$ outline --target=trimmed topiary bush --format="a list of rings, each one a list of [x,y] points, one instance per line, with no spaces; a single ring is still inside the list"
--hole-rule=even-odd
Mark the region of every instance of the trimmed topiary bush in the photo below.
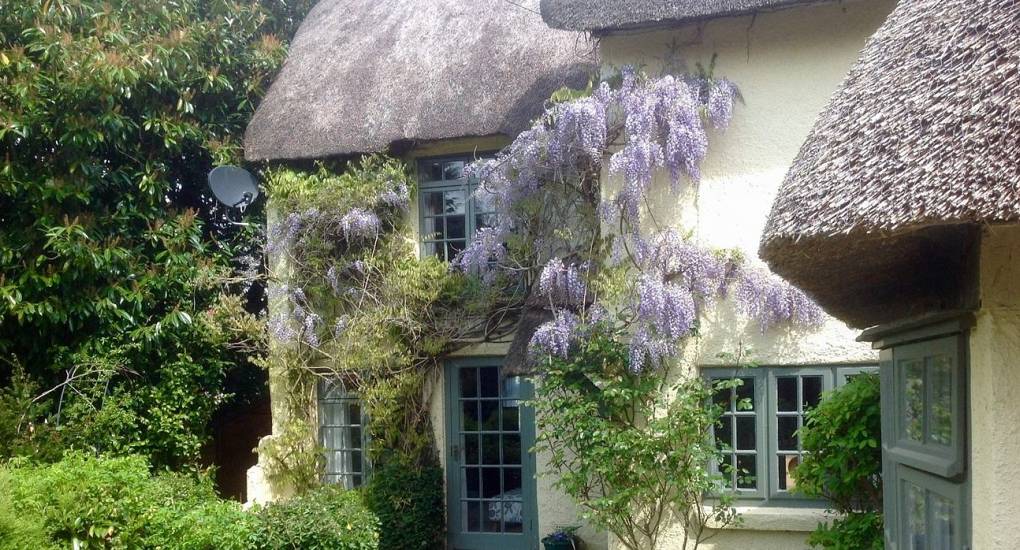
[[[803,494],[827,499],[831,504],[831,509],[842,516],[829,524],[821,524],[808,541],[813,545],[838,550],[866,550],[883,548],[880,383],[877,375],[862,374],[855,377],[846,385],[828,394],[816,408],[808,413],[800,435],[806,452],[802,462],[793,473],[797,481],[797,490]]]
[[[374,550],[379,548],[379,519],[365,507],[358,492],[344,489],[334,485],[327,485],[281,503],[270,504],[259,511],[259,522],[255,532],[255,548],[266,550],[300,549],[305,550]]]
[[[374,470],[370,481],[364,490],[365,503],[378,517],[382,526],[379,548],[383,550],[422,550],[442,547],[442,539],[444,527],[443,473],[437,463],[423,466],[405,465],[404,461],[394,460]]]

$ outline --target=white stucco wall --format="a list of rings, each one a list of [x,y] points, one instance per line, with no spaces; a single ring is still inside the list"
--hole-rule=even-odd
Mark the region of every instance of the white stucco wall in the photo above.
[[[981,303],[970,338],[970,471],[972,478],[972,547],[976,550],[1010,550],[1020,548],[1020,530],[1016,529],[1016,518],[1020,516],[1020,464],[1020,439],[1016,433],[1016,426],[1020,426],[1020,409],[1017,405],[1017,391],[1020,386],[1020,246],[1020,226],[996,227],[985,228],[980,255],[980,293]]]
[[[712,132],[701,182],[678,199],[669,193],[665,173],[657,181],[659,196],[653,201],[655,220],[677,224],[691,231],[699,242],[709,247],[739,249],[750,262],[757,263],[758,243],[772,202],[785,174],[817,116],[842,81],[867,39],[880,25],[896,3],[889,0],[809,6],[746,17],[720,19],[682,27],[610,34],[600,39],[600,55],[606,66],[641,65],[648,74],[657,74],[670,56],[670,43],[680,44],[678,52],[692,69],[697,61],[706,66],[716,53],[715,75],[732,79],[740,88],[746,103],[736,107],[731,127],[724,132]],[[857,333],[831,317],[817,330],[777,329],[763,335],[757,325],[736,312],[732,304],[722,304],[702,318],[701,335],[686,354],[694,365],[720,364],[716,355],[751,348],[751,358],[762,364],[780,365],[875,362],[878,356],[869,346],[855,342]],[[819,510],[781,510],[744,507],[745,526],[723,530],[702,547],[717,549],[806,549],[806,535],[823,517]],[[661,548],[681,548],[681,534],[675,528],[665,535]]]

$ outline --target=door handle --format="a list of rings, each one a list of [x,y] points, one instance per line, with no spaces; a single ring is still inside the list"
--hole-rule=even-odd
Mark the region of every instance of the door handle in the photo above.
[[[460,462],[460,450],[459,446],[455,444],[450,447],[450,455],[451,459],[455,462]]]

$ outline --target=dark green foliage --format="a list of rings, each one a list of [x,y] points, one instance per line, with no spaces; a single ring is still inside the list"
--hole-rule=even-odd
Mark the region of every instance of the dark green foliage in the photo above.
[[[444,526],[443,474],[438,464],[423,466],[412,465],[395,460],[373,470],[370,481],[364,490],[365,504],[379,518],[381,526],[380,550],[422,550],[442,547],[442,537]]]
[[[881,512],[858,512],[849,514],[835,520],[830,524],[822,524],[810,535],[808,542],[813,546],[836,550],[882,550],[884,546],[882,534],[883,530],[883,516]]]
[[[806,454],[803,461],[794,472],[797,482],[797,490],[806,495],[824,498],[830,502],[833,510],[846,516],[827,526],[820,526],[811,539],[813,545],[836,549],[882,548],[881,414],[880,409],[880,383],[877,375],[863,374],[854,377],[847,385],[828,394],[819,406],[808,413],[805,424],[800,433]]]
[[[379,520],[363,505],[359,492],[346,490],[334,485],[324,486],[282,503],[269,505],[260,512],[260,520],[255,536],[258,548],[268,550],[373,550],[379,547]]]
[[[247,239],[226,223],[205,189],[205,174],[216,164],[241,161],[240,137],[254,107],[285,55],[282,40],[288,38],[312,1],[150,0],[28,0],[0,3],[0,358],[0,384],[9,385],[14,363],[24,366],[35,395],[59,387],[30,410],[10,393],[0,401],[0,421],[26,416],[25,421],[1,427],[4,456],[34,454],[48,442],[105,452],[146,454],[157,464],[178,466],[196,463],[211,413],[229,396],[222,390],[226,370],[247,364],[243,343],[248,336],[234,321],[243,317],[242,301],[220,298],[243,290],[223,283],[237,247]],[[61,428],[40,437],[25,429],[58,422]]]

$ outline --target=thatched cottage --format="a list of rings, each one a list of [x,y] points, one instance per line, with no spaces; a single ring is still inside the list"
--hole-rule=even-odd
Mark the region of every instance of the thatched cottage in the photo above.
[[[809,291],[822,306],[854,327],[870,327],[860,337],[881,351],[886,534],[887,548],[1019,548],[1020,532],[1015,527],[1020,446],[1013,430],[1020,420],[1015,401],[1020,379],[1015,362],[1020,353],[1020,51],[1020,5],[1010,1],[903,0],[873,38],[807,138],[777,197],[761,243],[761,256],[777,271]]]
[[[806,500],[794,494],[789,469],[800,456],[796,436],[783,431],[803,421],[803,410],[783,412],[774,403],[790,390],[796,402],[842,384],[850,374],[876,368],[881,356],[851,328],[891,322],[936,310],[972,307],[979,292],[1008,291],[1008,281],[999,277],[978,288],[978,271],[994,268],[976,248],[1017,248],[1017,241],[976,229],[972,222],[1016,220],[1016,176],[1002,167],[1017,144],[1007,131],[1011,105],[972,90],[1016,78],[1015,61],[994,63],[984,41],[1017,21],[1015,15],[971,29],[953,27],[962,10],[979,10],[984,3],[936,3],[905,0],[854,65],[866,43],[896,7],[893,0],[830,1],[742,0],[675,2],[584,0],[431,0],[418,2],[321,0],[301,26],[284,67],[248,129],[245,152],[250,160],[297,161],[388,150],[416,167],[422,191],[464,193],[458,169],[478,153],[500,149],[542,111],[543,100],[562,85],[583,86],[592,67],[634,65],[653,72],[715,61],[715,72],[739,84],[744,100],[727,132],[714,136],[699,186],[677,199],[664,190],[655,215],[682,226],[707,246],[737,249],[754,258],[760,245],[768,265],[810,291],[834,316],[817,329],[765,333],[725,302],[705,317],[684,365],[706,377],[731,375],[734,369],[719,354],[749,347],[762,367],[742,374],[753,388],[754,411],[734,431],[747,430],[732,459],[755,473],[751,482],[736,482],[743,525],[722,529],[706,548],[804,549],[806,535],[825,519],[825,502]],[[546,457],[526,453],[515,467],[524,473],[514,490],[520,513],[487,532],[473,515],[462,479],[474,466],[459,463],[465,434],[458,430],[460,409],[448,405],[467,396],[458,382],[464,369],[485,378],[485,387],[502,388],[510,346],[486,344],[464,350],[447,365],[432,394],[432,416],[447,481],[448,547],[461,549],[538,548],[540,537],[559,525],[578,523],[578,510],[542,476]],[[968,460],[985,460],[989,467],[1008,466],[1017,454],[1006,434],[985,429],[991,450],[981,456],[939,454],[943,477],[971,491],[1001,480],[953,477],[975,470]],[[987,108],[1002,125],[967,142],[956,139],[967,128],[934,116],[910,128],[928,137],[907,141],[901,117],[944,101],[962,113]],[[977,182],[1011,181],[1011,192],[939,195],[943,182],[981,173]],[[989,396],[1003,393],[995,378],[1010,379],[1003,354],[986,353],[988,379],[971,381],[971,389],[985,384]],[[249,473],[249,499],[266,500],[276,496],[256,465]],[[469,238],[470,231],[422,242],[422,253],[448,254],[449,245]],[[991,312],[983,333],[980,313],[970,341],[988,347],[1000,334]],[[334,463],[327,480],[350,484],[360,481],[363,470]],[[580,533],[590,549],[617,547],[609,536],[584,526]],[[890,333],[868,332],[888,357],[903,340]],[[946,317],[932,336],[943,336],[971,325]],[[928,9],[941,24],[927,30],[909,11]],[[534,437],[534,420],[524,408],[518,435]],[[958,153],[944,158],[930,151],[944,138]],[[1001,155],[978,154],[977,143],[1002,143]],[[986,417],[1014,416],[1002,399]],[[680,533],[674,527],[661,547],[677,547]],[[1015,507],[990,493],[984,506]],[[928,86],[923,79],[933,74],[951,87]],[[925,182],[931,194],[911,194],[915,182]],[[958,45],[962,57],[954,58],[942,41]],[[322,442],[330,448],[330,428],[322,429]],[[955,420],[958,435],[967,430],[964,420]],[[928,56],[954,62],[939,67]],[[863,136],[880,128],[886,137]],[[986,11],[967,20],[985,21]],[[883,154],[901,165],[882,163]]]

